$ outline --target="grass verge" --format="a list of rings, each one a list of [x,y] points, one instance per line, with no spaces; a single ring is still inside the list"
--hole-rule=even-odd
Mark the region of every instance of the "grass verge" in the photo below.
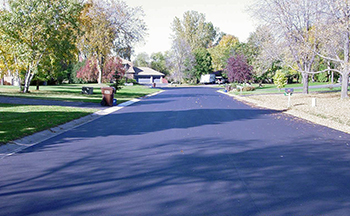
[[[51,128],[70,121],[87,115],[97,111],[96,109],[87,109],[67,107],[55,106],[44,106],[24,105],[4,104],[0,104],[0,145],[19,138],[44,130]]]

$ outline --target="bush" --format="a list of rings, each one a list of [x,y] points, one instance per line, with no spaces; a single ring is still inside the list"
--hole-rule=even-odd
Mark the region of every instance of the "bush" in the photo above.
[[[82,80],[84,79],[78,78],[77,77],[77,73],[80,69],[81,68],[84,66],[86,61],[82,61],[84,62],[78,62],[73,65],[72,71],[70,75],[70,83],[75,84],[76,84],[87,83]]]
[[[255,89],[255,87],[251,86],[244,86],[242,90],[243,91],[254,91]]]
[[[329,76],[327,72],[325,72],[323,73],[317,74],[315,75],[316,81],[321,82],[328,82],[328,80]]]
[[[280,89],[286,86],[287,82],[287,78],[284,73],[280,70],[277,70],[275,76],[273,77],[274,81],[274,84],[278,87],[276,88]]]
[[[133,85],[138,84],[136,80],[134,79],[128,79],[127,78],[126,83],[132,83],[135,84]]]

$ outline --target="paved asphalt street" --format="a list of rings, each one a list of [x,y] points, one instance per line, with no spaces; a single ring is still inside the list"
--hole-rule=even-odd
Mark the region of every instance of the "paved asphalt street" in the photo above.
[[[276,111],[252,108],[216,91],[212,88],[174,88],[130,106],[53,138],[0,161],[0,215],[185,215],[350,215],[350,135],[300,120]]]

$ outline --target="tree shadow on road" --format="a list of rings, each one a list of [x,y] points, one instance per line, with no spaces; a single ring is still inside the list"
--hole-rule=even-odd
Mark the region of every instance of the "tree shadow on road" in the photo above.
[[[84,154],[79,152],[71,157],[62,155],[50,156],[51,160],[47,160],[48,155],[44,153],[34,156],[46,162],[47,169],[38,175],[34,172],[35,168],[26,171],[27,179],[7,184],[6,180],[12,176],[4,176],[0,186],[0,203],[13,203],[17,208],[3,209],[12,214],[35,214],[45,212],[65,212],[71,214],[104,214],[110,215],[116,212],[121,215],[154,215],[158,214],[181,215],[187,214],[199,215],[338,215],[350,211],[349,203],[350,169],[348,165],[350,161],[350,153],[345,144],[347,139],[329,140],[322,140],[318,135],[303,137],[293,141],[285,141],[277,140],[264,144],[262,140],[245,138],[233,140],[219,139],[175,139],[164,142],[154,142],[118,144],[113,148],[109,145],[100,145],[94,153]],[[31,208],[19,208],[27,205],[28,200],[34,200],[31,204]],[[309,142],[318,139],[317,144]],[[68,151],[73,146],[66,145]]]

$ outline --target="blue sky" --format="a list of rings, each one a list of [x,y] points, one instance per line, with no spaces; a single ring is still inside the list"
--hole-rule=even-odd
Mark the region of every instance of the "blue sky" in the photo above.
[[[145,44],[138,45],[135,50],[136,54],[142,52],[146,52],[149,54],[160,51],[163,52],[170,49],[171,45],[170,35],[171,33],[171,24],[175,16],[182,18],[184,12],[191,10],[197,11],[206,15],[206,20],[211,22],[223,32],[237,36],[240,41],[245,41],[251,32],[255,31],[255,27],[251,18],[246,12],[246,7],[250,4],[251,0],[178,0],[174,1],[158,0],[124,0],[128,5],[133,7],[138,6],[142,6],[146,14],[145,21],[149,30],[148,33]]]

